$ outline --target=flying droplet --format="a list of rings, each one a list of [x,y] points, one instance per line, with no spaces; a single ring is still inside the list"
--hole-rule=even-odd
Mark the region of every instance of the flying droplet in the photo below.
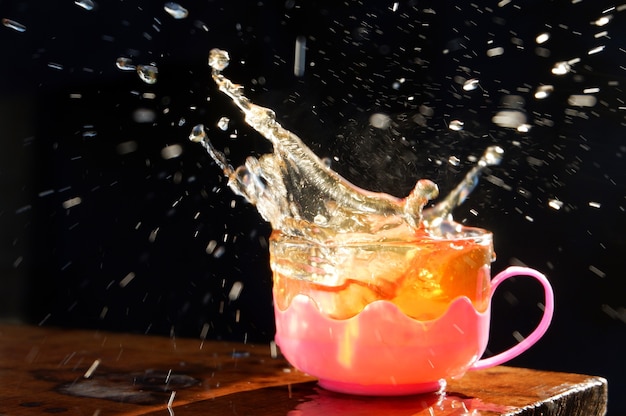
[[[2,19],[2,24],[6,27],[14,30],[20,32],[25,32],[27,27],[18,22],[5,18]]]
[[[221,117],[218,122],[217,125],[221,130],[225,131],[228,129],[230,120],[228,117]]]
[[[95,7],[95,3],[91,0],[77,0],[73,3],[78,6],[86,10],[90,11],[94,9]]]
[[[149,84],[153,84],[157,82],[158,69],[156,66],[150,65],[137,65],[136,69],[141,79],[145,82]]]
[[[123,70],[128,71],[132,71],[136,70],[136,66],[135,66],[130,58],[123,57],[119,57],[118,59],[117,57],[116,64],[117,68]]]
[[[466,81],[465,81],[463,85],[463,90],[468,91],[472,91],[478,88],[479,84],[479,81],[476,79],[470,79]]]
[[[571,70],[571,66],[568,62],[562,61],[561,62],[557,62],[552,69],[552,74],[557,75],[564,75],[570,72]]]
[[[449,129],[455,131],[459,131],[463,130],[464,126],[464,122],[459,120],[452,120],[449,124]]]
[[[228,52],[215,48],[210,51],[209,59],[208,63],[213,69],[219,72],[223,70],[229,65],[230,59]]]
[[[238,299],[243,289],[243,283],[239,281],[236,281],[231,288],[228,295],[229,300],[233,301],[234,300]]]
[[[302,36],[297,36],[295,46],[294,71],[294,75],[298,77],[302,77],[305,71],[306,55],[306,37]]]
[[[164,4],[164,10],[169,14],[176,19],[183,19],[187,17],[189,13],[188,14],[188,10],[183,7],[179,4],[174,2],[168,2]]]
[[[562,208],[564,204],[563,201],[561,201],[557,199],[550,199],[548,202],[548,206],[553,209],[558,211],[559,210]]]
[[[543,85],[538,87],[534,95],[535,99],[544,99],[546,98],[553,92],[554,88],[552,85]]]
[[[189,139],[194,142],[201,142],[206,136],[205,130],[203,124],[199,124],[195,126],[194,126],[189,136]]]
[[[611,15],[606,15],[608,16],[603,16],[592,22],[593,25],[600,26],[600,27],[605,25],[609,23],[612,19],[613,16]]]
[[[550,39],[550,34],[546,32],[545,32],[538,35],[537,36],[535,40],[537,44],[542,44],[546,42]]]
[[[570,95],[568,99],[568,103],[570,106],[589,107],[594,107],[597,102],[597,98],[592,95]]]

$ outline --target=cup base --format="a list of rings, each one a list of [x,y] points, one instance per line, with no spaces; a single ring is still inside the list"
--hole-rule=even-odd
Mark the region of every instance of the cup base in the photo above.
[[[335,392],[354,395],[375,396],[402,396],[419,394],[440,392],[444,390],[446,386],[446,382],[444,379],[434,382],[411,384],[383,384],[366,385],[355,383],[348,383],[331,380],[326,380],[320,379],[318,382],[322,388]]]

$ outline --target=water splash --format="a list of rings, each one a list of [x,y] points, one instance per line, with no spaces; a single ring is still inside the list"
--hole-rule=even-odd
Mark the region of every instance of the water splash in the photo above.
[[[243,93],[243,87],[232,82],[221,73],[229,64],[230,58],[226,51],[214,49],[210,52],[209,64],[212,68],[212,76],[220,91],[228,95],[244,114],[247,123],[273,144],[273,153],[263,155],[259,159],[249,156],[244,165],[234,168],[228,162],[225,155],[214,147],[206,135],[202,126],[195,126],[189,139],[203,145],[228,178],[230,188],[256,206],[263,218],[270,222],[273,228],[289,235],[320,241],[341,238],[365,240],[405,240],[414,238],[419,234],[443,235],[448,231],[441,228],[451,216],[451,211],[462,202],[475,187],[481,172],[485,167],[499,163],[503,152],[500,147],[491,147],[457,187],[443,201],[431,208],[424,210],[425,204],[438,196],[438,185],[427,179],[420,179],[407,197],[401,199],[385,193],[370,192],[353,185],[334,171],[308,148],[298,136],[282,127],[276,120],[275,113],[270,109],[253,104]]]

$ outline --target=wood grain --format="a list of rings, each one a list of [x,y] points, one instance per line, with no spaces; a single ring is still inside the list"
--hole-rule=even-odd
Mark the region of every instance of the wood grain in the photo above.
[[[280,355],[273,357],[270,345],[248,344],[168,338],[151,336],[23,326],[0,325],[0,415],[60,414],[65,415],[273,415],[299,416],[368,415],[582,415],[589,416],[606,414],[607,382],[599,377],[507,367],[500,367],[468,373],[462,379],[449,382],[445,393],[391,398],[361,397],[332,393],[318,387],[314,379],[293,369]]]

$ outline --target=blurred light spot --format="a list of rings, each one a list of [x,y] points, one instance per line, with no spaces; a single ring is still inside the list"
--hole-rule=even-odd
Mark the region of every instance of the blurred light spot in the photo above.
[[[161,157],[165,159],[171,159],[179,157],[183,152],[183,150],[182,146],[178,144],[173,144],[175,145],[171,145],[164,147],[161,151]]]
[[[124,142],[120,143],[116,146],[116,151],[120,154],[122,155],[132,153],[136,151],[138,147],[138,143],[134,140]]]
[[[487,56],[489,57],[493,57],[501,55],[504,53],[504,48],[502,47],[496,47],[487,50]]]
[[[557,75],[562,75],[566,74],[571,71],[571,65],[564,61],[560,61],[562,62],[557,62],[551,70],[552,74]]]
[[[306,63],[306,37],[302,36],[297,36],[295,46],[294,71],[294,76],[300,77],[304,75]]]
[[[79,197],[75,197],[67,200],[62,203],[63,208],[68,209],[78,205],[82,203],[82,199]]]
[[[239,281],[236,281],[231,288],[228,295],[229,300],[233,301],[234,300],[238,299],[243,289],[243,283]]]
[[[464,122],[459,120],[452,120],[449,124],[449,129],[455,131],[459,131],[463,130],[464,126]]]
[[[134,111],[132,116],[134,121],[138,123],[151,123],[155,121],[156,117],[156,113],[154,110],[146,108],[139,108]]]
[[[601,45],[588,51],[588,55],[596,54],[597,53],[601,52],[605,49],[605,45]]]
[[[542,44],[546,42],[550,39],[550,34],[546,32],[545,32],[538,35],[537,36],[535,40],[537,44]]]
[[[589,267],[589,271],[590,271],[598,276],[598,277],[603,278],[606,276],[606,273],[601,270],[595,266],[594,265],[590,265]]]
[[[593,25],[599,26],[603,26],[607,24],[611,21],[612,17],[612,15],[607,15],[609,16],[603,16],[592,22]]]
[[[595,208],[601,208],[601,203],[599,202],[594,201],[590,201],[588,204],[590,207]]]
[[[568,103],[570,106],[589,107],[593,107],[597,102],[597,97],[590,95],[571,95],[568,99]]]
[[[544,99],[546,98],[553,92],[554,88],[552,85],[543,85],[538,87],[534,95],[535,99]]]
[[[135,277],[136,276],[134,272],[130,272],[119,282],[119,286],[122,288],[125,288]]]
[[[560,210],[563,206],[564,205],[563,201],[562,201],[555,199],[551,199],[549,200],[548,201],[548,206],[553,209],[558,210]]]
[[[391,123],[391,120],[389,116],[385,114],[381,113],[375,113],[370,116],[369,121],[370,125],[375,128],[381,129],[385,129],[389,127]]]
[[[493,123],[502,127],[508,128],[512,128],[516,129],[527,122],[527,117],[523,112],[510,110],[504,110],[497,112],[492,119]]]

